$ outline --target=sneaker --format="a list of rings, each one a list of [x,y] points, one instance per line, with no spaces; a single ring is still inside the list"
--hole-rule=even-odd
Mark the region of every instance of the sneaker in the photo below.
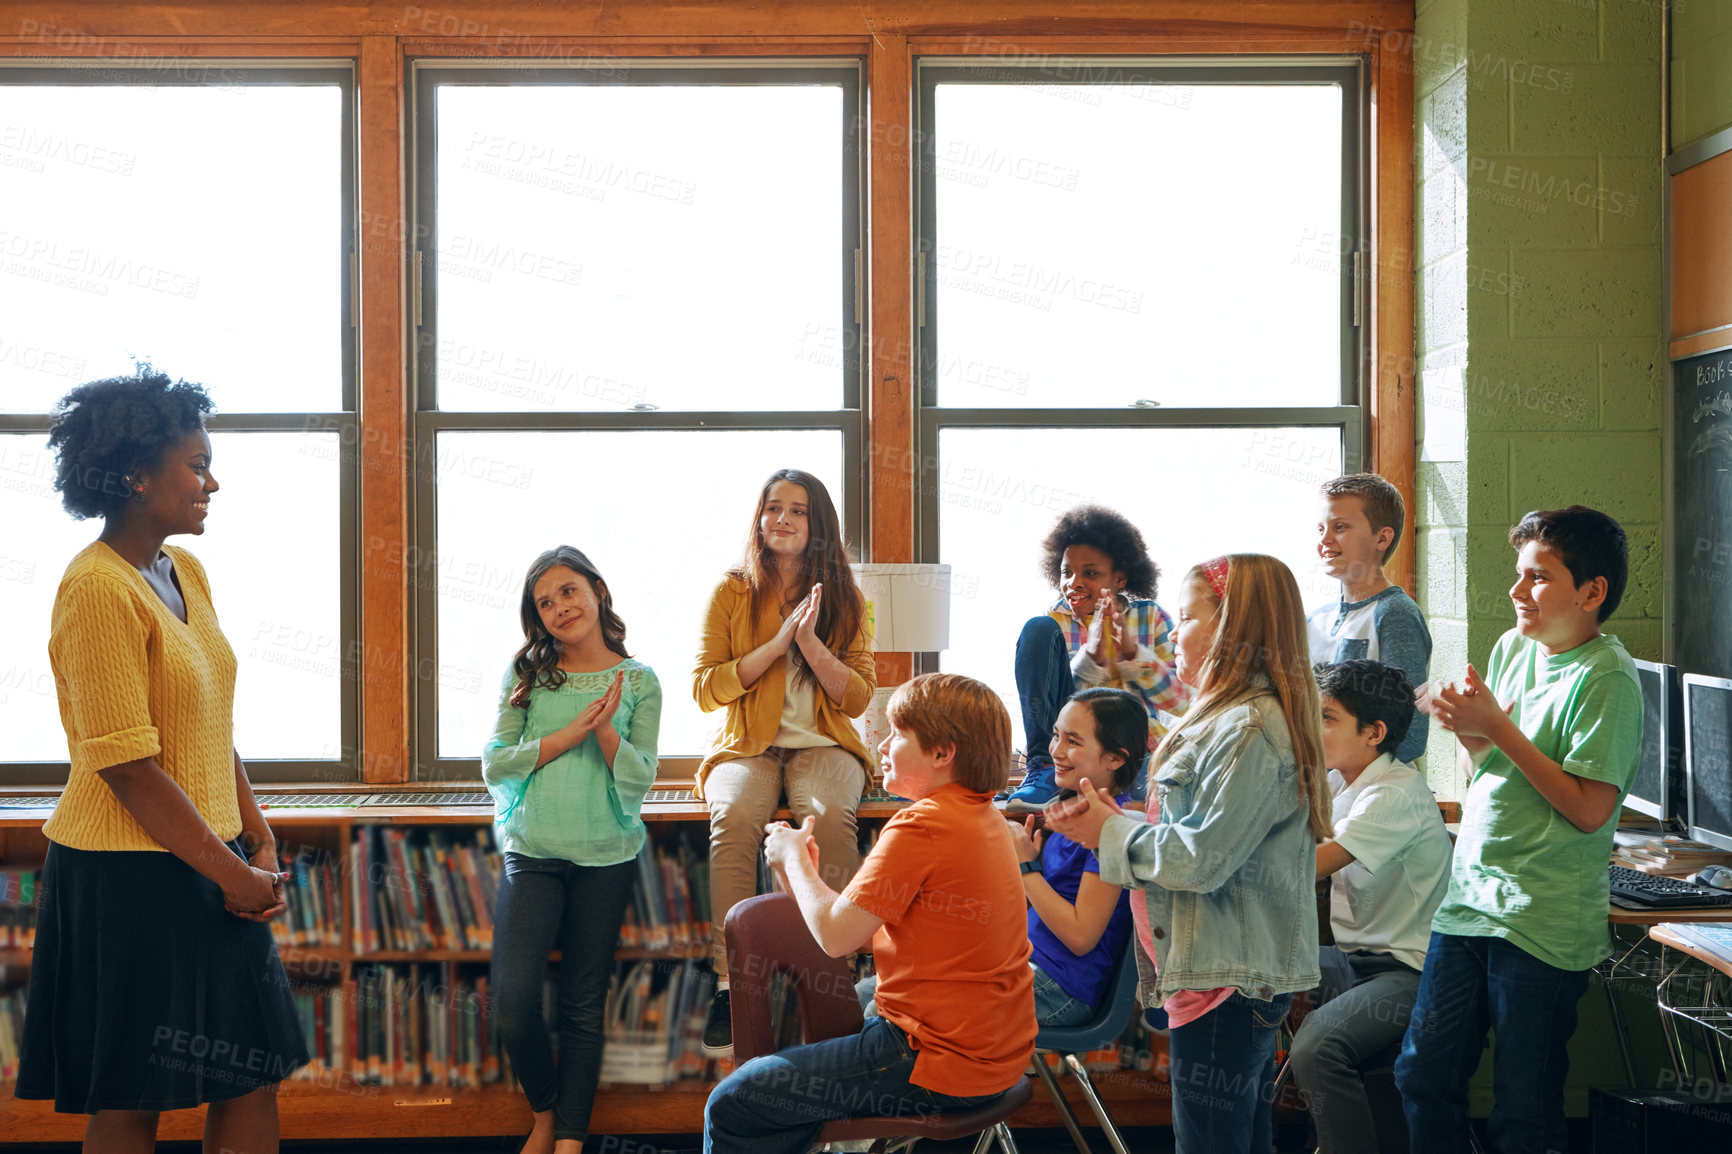
[[[1005,807],[1006,813],[1034,813],[1043,810],[1047,804],[1057,797],[1059,790],[1056,784],[1056,773],[1051,763],[1044,761],[1030,763],[1020,786],[1011,793]]]
[[[733,1052],[730,989],[721,989],[714,996],[709,1010],[702,1037],[702,1052],[706,1058],[730,1057]]]

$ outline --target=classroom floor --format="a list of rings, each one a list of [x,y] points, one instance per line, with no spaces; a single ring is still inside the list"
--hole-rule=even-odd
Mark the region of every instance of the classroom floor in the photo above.
[[[430,1140],[422,1139],[411,1142],[333,1142],[299,1141],[282,1143],[283,1154],[517,1154],[522,1139],[462,1139]],[[634,1135],[624,1138],[599,1135],[586,1145],[586,1154],[701,1154],[701,1136],[687,1135]],[[1077,1154],[1064,1129],[1016,1131],[1019,1154]],[[1164,1126],[1125,1129],[1123,1133],[1131,1154],[1165,1154],[1173,1150],[1172,1131]],[[929,1142],[917,1148],[918,1154],[972,1154],[974,1139],[949,1143]],[[69,1144],[0,1146],[6,1154],[68,1154],[79,1147]],[[159,1143],[158,1154],[195,1154],[200,1148],[196,1142]],[[1108,1154],[1110,1147],[1093,1134],[1095,1154]]]
[[[522,1139],[423,1139],[410,1142],[387,1141],[345,1142],[292,1141],[282,1144],[283,1154],[517,1154]],[[701,1154],[702,1143],[699,1135],[671,1135],[595,1136],[586,1148],[586,1154]],[[1019,1154],[1077,1154],[1064,1129],[1019,1130],[1015,1134]],[[1175,1149],[1170,1127],[1131,1127],[1122,1132],[1130,1154],[1168,1154]],[[1312,1149],[1308,1130],[1286,1124],[1276,1128],[1277,1154],[1295,1154]],[[1569,1154],[1589,1154],[1593,1144],[1587,1119],[1570,1118]],[[74,1144],[15,1145],[0,1143],[3,1154],[68,1154],[80,1148]],[[931,1142],[917,1148],[917,1154],[972,1154],[974,1139],[947,1143]],[[159,1143],[158,1154],[197,1154],[201,1147],[196,1142]],[[1110,1147],[1092,1128],[1089,1133],[1094,1154],[1108,1154]]]

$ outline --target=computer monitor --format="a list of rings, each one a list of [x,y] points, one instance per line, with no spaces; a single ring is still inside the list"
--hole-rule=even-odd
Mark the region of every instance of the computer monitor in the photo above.
[[[1682,761],[1683,702],[1676,667],[1642,660],[1635,660],[1643,697],[1643,722],[1642,741],[1636,776],[1624,802],[1627,808],[1656,819],[1664,826],[1685,825],[1687,804]]]
[[[1687,673],[1682,680],[1684,685],[1690,833],[1692,839],[1732,851],[1732,680]]]

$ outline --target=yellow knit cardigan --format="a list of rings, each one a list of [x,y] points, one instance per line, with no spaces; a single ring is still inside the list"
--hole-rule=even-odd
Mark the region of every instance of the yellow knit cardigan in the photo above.
[[[741,685],[738,669],[740,659],[773,638],[783,622],[776,606],[767,602],[755,621],[751,620],[751,589],[747,582],[730,574],[713,592],[706,615],[700,651],[693,675],[693,697],[704,712],[727,709],[716,745],[697,769],[695,789],[703,797],[703,783],[713,765],[764,753],[779,731],[785,693],[787,656],[777,659],[749,689]],[[852,669],[839,705],[820,688],[814,693],[816,730],[861,761],[870,784],[874,762],[851,720],[865,711],[876,686],[875,658],[863,624],[847,653],[838,655]]]
[[[178,577],[189,620],[181,622],[133,566],[100,541],[76,555],[61,580],[52,612],[49,654],[71,762],[67,786],[42,832],[51,840],[74,849],[103,850],[164,850],[127,811],[97,771],[150,756],[185,793],[219,838],[228,841],[242,832],[235,775],[232,713],[237,660],[217,622],[204,569],[189,552],[166,546]]]

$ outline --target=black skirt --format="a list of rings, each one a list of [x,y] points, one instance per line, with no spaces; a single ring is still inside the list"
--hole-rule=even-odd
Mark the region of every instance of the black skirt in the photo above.
[[[232,1098],[281,1081],[309,1060],[289,981],[278,957],[268,926],[226,912],[220,888],[166,851],[81,851],[50,842],[44,869],[16,1095],[20,1099],[53,1099],[57,1113],[93,1113],[100,1110],[172,1110]],[[229,848],[244,857],[238,840]]]

